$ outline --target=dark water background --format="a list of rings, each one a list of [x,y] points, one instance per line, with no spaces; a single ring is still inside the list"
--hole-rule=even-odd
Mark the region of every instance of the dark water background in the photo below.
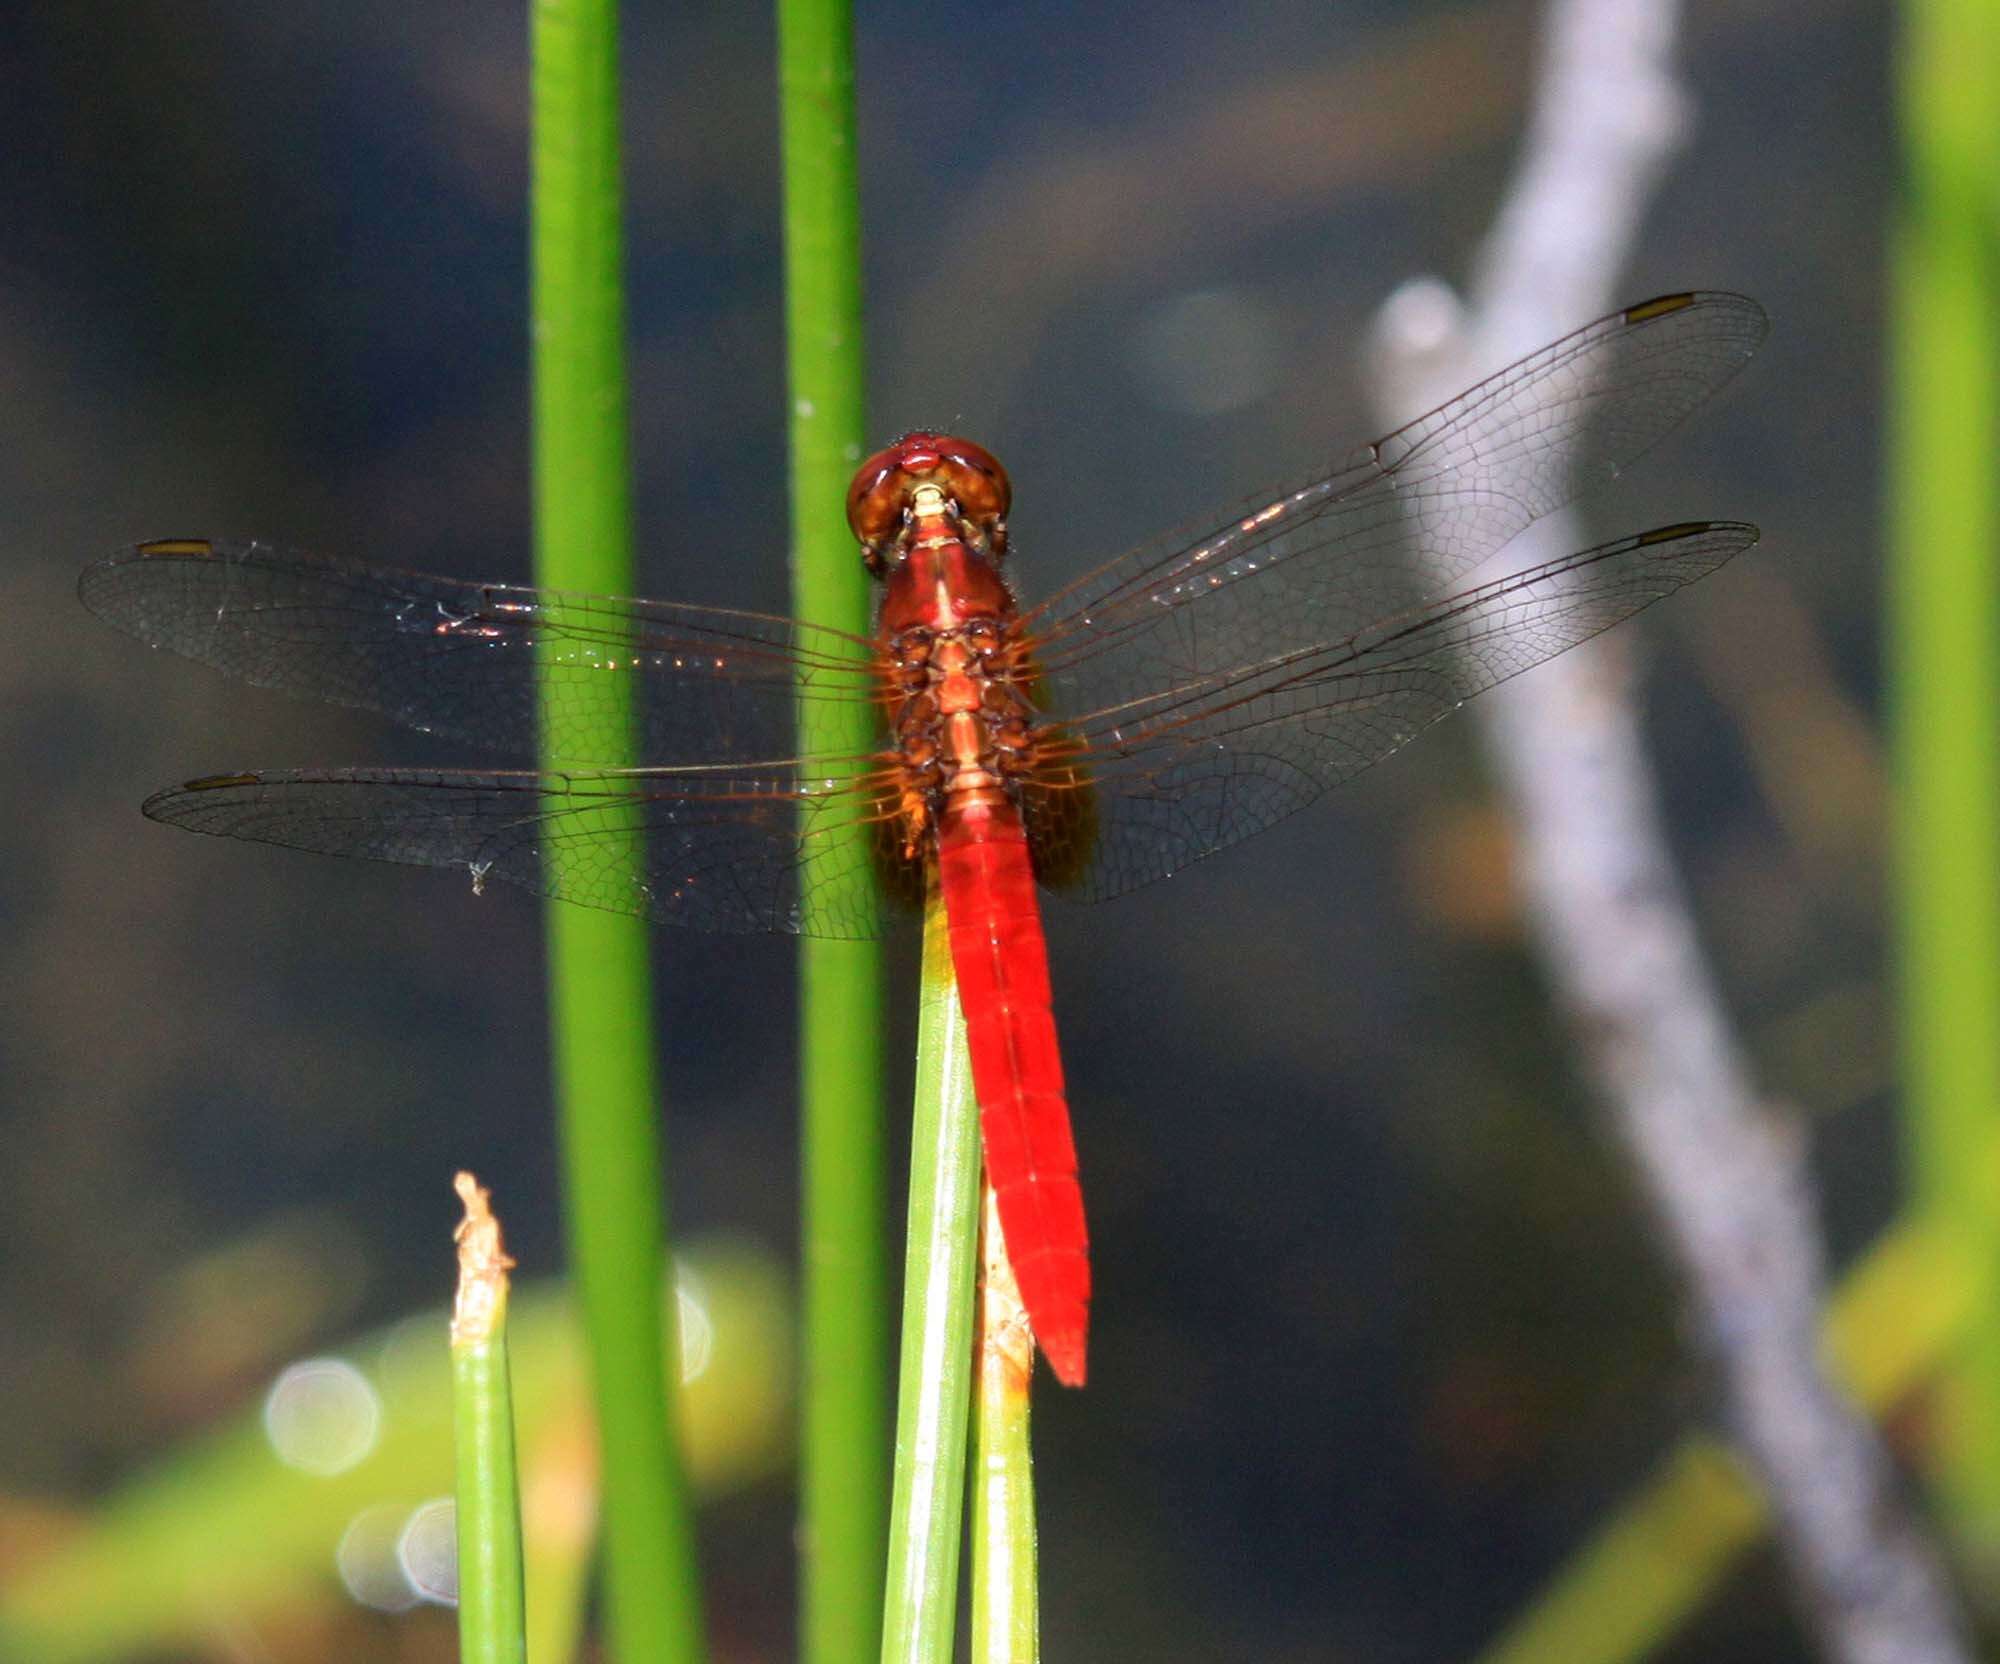
[[[524,21],[513,5],[40,3],[0,20],[0,526],[0,759],[0,1489],[82,1500],[261,1388],[266,1366],[161,1369],[137,1318],[182,1263],[292,1221],[346,1246],[298,1342],[322,1343],[440,1296],[451,1168],[469,1162],[505,1199],[516,1253],[536,1267],[560,1260],[535,905],[451,879],[176,836],[136,814],[153,786],[216,769],[439,756],[362,718],[239,689],[106,632],[72,598],[81,564],[141,536],[252,536],[472,577],[527,575]],[[1710,1401],[1624,1175],[1601,1143],[1503,889],[1503,847],[1467,727],[1458,724],[1254,843],[1118,904],[1051,912],[1052,950],[1101,1279],[1091,1390],[1048,1398],[1037,1425],[1051,1657],[1431,1660],[1476,1648]],[[1021,581],[1033,591],[1190,512],[1284,478],[1372,432],[1357,359],[1374,308],[1409,276],[1462,277],[1518,146],[1536,14],[1521,4],[1321,6],[1275,0],[1229,7],[863,5],[863,147],[875,432],[936,424],[978,436],[1012,468]],[[1810,1117],[1837,1252],[1850,1256],[1894,1210],[1875,667],[1883,234],[1894,188],[1882,12],[1837,4],[1697,4],[1685,40],[1696,121],[1621,290],[1741,287],[1772,310],[1773,342],[1735,388],[1590,511],[1594,537],[1707,514],[1761,521],[1764,547],[1633,630],[1666,806],[1716,965],[1769,1093]],[[627,67],[638,534],[648,593],[782,609],[786,526],[772,42],[760,7],[629,8]],[[678,1223],[793,1244],[790,944],[661,935],[656,946]],[[791,1495],[775,1483],[710,1511],[712,1600],[744,1658],[789,1652]],[[1775,1663],[1804,1654],[1771,1559],[1755,1558],[1671,1657]]]

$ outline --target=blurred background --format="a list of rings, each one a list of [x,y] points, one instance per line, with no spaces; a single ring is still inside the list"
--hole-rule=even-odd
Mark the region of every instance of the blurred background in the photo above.
[[[1,24],[0,497],[10,517],[0,731],[12,807],[0,829],[0,1577],[199,1431],[254,1411],[279,1369],[437,1305],[449,1292],[454,1167],[492,1184],[525,1278],[561,1270],[536,904],[454,879],[177,835],[138,816],[147,791],[199,772],[440,757],[368,719],[242,689],[106,631],[73,598],[84,563],[147,536],[246,536],[468,577],[527,578],[525,24],[521,6],[23,0]],[[1046,1633],[1052,1657],[1417,1660],[1474,1653],[1711,1403],[1629,1181],[1599,1137],[1524,943],[1471,730],[1450,724],[1306,815],[1138,896],[1048,917],[1099,1282],[1090,1390],[1044,1395],[1037,1420]],[[1018,579],[1029,594],[1184,516],[1283,480],[1374,432],[1360,362],[1375,309],[1411,276],[1462,278],[1518,147],[1538,14],[1517,0],[1246,0],[1228,9],[882,2],[858,8],[875,434],[931,425],[977,436],[1013,471]],[[1633,628],[1665,803],[1712,958],[1766,1092],[1806,1120],[1834,1255],[1847,1261],[1896,1213],[1876,660],[1885,228],[1894,190],[1885,12],[1841,1],[1697,0],[1685,26],[1692,136],[1647,219],[1625,296],[1707,285],[1757,294],[1776,327],[1743,378],[1587,513],[1593,539],[1705,515],[1761,522],[1759,550]],[[648,594],[782,611],[787,528],[772,36],[761,7],[629,7],[625,58],[640,551]],[[656,957],[676,1229],[777,1275],[796,1246],[792,944],[660,934]],[[791,1650],[793,1500],[780,1447],[732,1467],[701,1521],[718,1657],[776,1660]],[[127,1657],[447,1658],[448,1619],[376,1612],[338,1593],[329,1541],[311,1624],[257,1612]],[[1751,1557],[1660,1657],[1771,1662],[1807,1656],[1775,1556]],[[901,993],[914,991],[914,931],[893,948]]]

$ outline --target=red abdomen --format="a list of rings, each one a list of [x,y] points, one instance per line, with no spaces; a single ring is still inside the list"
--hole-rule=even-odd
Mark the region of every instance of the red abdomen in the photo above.
[[[1085,1222],[1052,1006],[1045,945],[1025,832],[1011,805],[1001,804],[949,820],[939,841],[938,864],[953,959],[963,1008],[989,1182],[995,1191],[1003,1235],[1036,1340],[1059,1380],[1076,1387],[1085,1379],[1090,1279]]]

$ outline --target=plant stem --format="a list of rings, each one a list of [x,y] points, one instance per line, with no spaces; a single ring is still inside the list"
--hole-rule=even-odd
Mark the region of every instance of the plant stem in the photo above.
[[[1993,740],[2000,723],[2000,490],[1992,471],[2000,439],[1999,251],[1992,233],[2000,111],[2000,23],[1985,0],[1921,0],[1905,8],[1900,68],[1907,183],[1894,239],[1890,443],[1892,671],[1902,1050],[1909,1163],[1918,1206],[1959,1232],[1978,1258],[2000,1260],[2000,1218],[1987,1151],[2000,1086],[2000,868],[2000,757]],[[2000,1321],[1976,1323],[1940,1393],[1938,1473],[1967,1550],[1984,1557],[2000,1537]]]
[[[989,1185],[982,1185],[982,1273],[980,1298],[975,1462],[976,1488],[973,1523],[971,1583],[971,1657],[975,1664],[1035,1664],[1039,1657],[1036,1529],[1029,1430],[1034,1343],[999,1224],[996,1196]]]
[[[972,1338],[980,1163],[978,1119],[943,907],[934,882],[925,912],[897,1428],[882,1653],[884,1664],[932,1664],[952,1658],[965,1478],[965,1448],[973,1366]]]
[[[506,1333],[508,1274],[514,1263],[504,1252],[499,1227],[488,1207],[489,1197],[469,1173],[460,1172],[455,1183],[466,1213],[456,1233],[459,1252],[459,1284],[451,1331],[456,1479],[459,1656],[463,1664],[524,1664],[526,1654],[521,1519]]]
[[[647,937],[639,919],[560,905],[548,909],[553,1048],[571,1260],[592,1359],[603,1459],[607,1607],[611,1654],[625,1664],[679,1664],[702,1655],[699,1596],[689,1499],[667,1382],[678,1381],[674,1302],[667,1284],[662,1163],[656,1113]],[[535,0],[532,16],[532,325],[537,576],[546,587],[630,594],[632,577],[614,0]],[[634,761],[632,735],[613,720],[590,761],[605,767]]]
[[[807,1664],[845,1664],[877,1650],[886,1533],[887,1269],[884,1168],[881,953],[874,944],[805,937],[800,948],[803,1302],[800,1539],[801,1653]],[[779,0],[778,22],[791,474],[793,612],[802,619],[861,635],[869,628],[870,587],[842,513],[846,485],[861,456],[864,386],[851,11],[847,0]],[[800,688],[801,742],[836,755],[861,755],[881,743],[865,706],[840,706],[840,728],[830,730],[828,706]],[[828,834],[854,845],[853,856],[826,861],[851,886],[865,885],[870,867],[863,828]]]

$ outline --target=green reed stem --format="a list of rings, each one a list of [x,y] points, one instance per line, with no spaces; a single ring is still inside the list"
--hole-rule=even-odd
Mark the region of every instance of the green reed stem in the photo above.
[[[552,1036],[570,1254],[592,1361],[603,1461],[607,1617],[611,1655],[623,1664],[681,1664],[704,1654],[691,1508],[667,1382],[678,1381],[674,1302],[667,1266],[647,936],[640,919],[558,905],[547,910]],[[633,592],[617,80],[617,15],[614,0],[534,0],[532,11],[532,340],[537,573],[548,588]],[[635,761],[629,717],[622,735],[614,718],[590,761],[608,767]]]
[[[2000,1263],[2000,1186],[1988,1159],[2000,1097],[2000,643],[2000,269],[2000,15],[1987,0],[1915,0],[1905,7],[1900,69],[1907,181],[1894,237],[1889,446],[1891,655],[1902,1047],[1909,1166],[1919,1208],[1959,1232],[1979,1258]],[[2000,1539],[2000,1315],[1974,1325],[1939,1398],[1940,1482],[1971,1548],[1986,1556]]]
[[[800,950],[803,1304],[800,1513],[800,1644],[805,1664],[849,1664],[878,1648],[887,1501],[887,1267],[883,1115],[882,956],[875,944],[803,938]],[[861,456],[865,398],[851,12],[846,0],[778,0],[778,24],[791,474],[793,612],[802,619],[861,635],[869,629],[870,588],[843,513],[846,485]],[[881,744],[867,708],[816,702],[800,688],[801,746],[842,756],[862,755]],[[871,863],[859,827],[814,835],[854,845],[852,858],[829,857],[824,865],[865,886]],[[833,911],[861,915],[870,903],[827,896]]]
[[[894,1476],[881,1658],[885,1664],[947,1664],[952,1656],[965,1485],[966,1438],[973,1369],[974,1290],[979,1218],[980,1147],[977,1110],[942,901],[933,885],[925,916]]]

